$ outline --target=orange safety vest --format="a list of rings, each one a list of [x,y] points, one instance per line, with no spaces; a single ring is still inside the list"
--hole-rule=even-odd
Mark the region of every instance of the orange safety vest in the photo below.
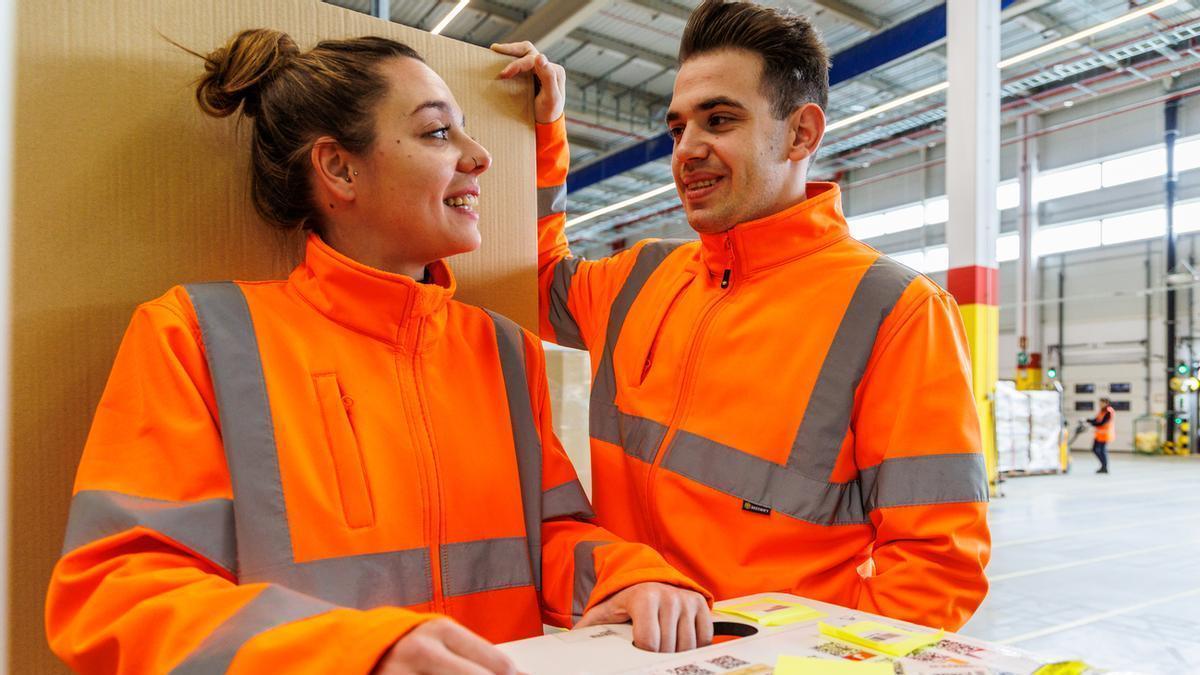
[[[1099,412],[1094,420],[1097,424],[1094,437],[1097,442],[1109,442],[1115,437],[1115,411],[1111,406],[1107,406]],[[1100,425],[1100,421],[1107,412],[1108,416],[1108,421]]]
[[[600,599],[641,580],[662,581],[700,590],[647,547],[622,541],[591,523],[592,509],[552,429],[543,358],[537,339],[500,315],[450,300],[455,284],[445,263],[430,265],[432,284],[374,270],[343,257],[312,235],[304,261],[286,281],[223,283],[179,287],[137,309],[119,352],[79,465],[63,554],[53,573],[45,611],[52,649],[78,673],[369,672],[393,642],[433,613],[446,614],[495,642],[540,635],[543,621],[567,627]]]
[[[601,525],[626,538],[653,544],[671,563],[724,599],[764,591],[783,591],[937,627],[958,629],[986,595],[990,539],[986,521],[987,484],[962,321],[954,300],[937,285],[849,236],[837,185],[812,183],[807,200],[780,213],[693,241],[646,241],[609,258],[589,262],[570,256],[560,214],[541,213],[539,240],[542,337],[590,352],[593,371],[590,421],[593,499]],[[539,183],[545,204],[562,203],[566,136],[549,124],[538,128],[543,163],[560,156],[560,173]]]

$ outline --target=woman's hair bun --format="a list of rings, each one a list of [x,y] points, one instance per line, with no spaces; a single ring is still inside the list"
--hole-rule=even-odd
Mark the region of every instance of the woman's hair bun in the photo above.
[[[252,29],[240,32],[224,46],[204,56],[206,73],[197,84],[196,98],[202,110],[215,117],[226,117],[237,111],[244,103],[243,113],[252,118],[258,113],[261,87],[293,58],[299,54],[299,49],[289,35],[280,31],[268,29]]]

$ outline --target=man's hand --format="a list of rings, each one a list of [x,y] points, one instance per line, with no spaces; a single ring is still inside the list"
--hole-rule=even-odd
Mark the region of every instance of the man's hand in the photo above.
[[[661,583],[647,582],[632,586],[616,593],[587,612],[574,628],[598,624],[621,623],[632,620],[635,646],[645,650],[659,652],[675,652],[688,650],[711,644],[713,627],[710,610],[704,597],[696,592]]]
[[[565,90],[566,80],[565,69],[561,66],[550,62],[546,56],[540,53],[532,43],[527,42],[496,44],[490,45],[493,51],[518,58],[506,66],[499,74],[500,79],[508,79],[525,72],[532,72],[535,78],[535,97],[534,101],[535,121],[540,124],[546,124],[556,121],[563,113],[565,105]]]
[[[372,670],[372,675],[432,675],[437,674],[460,675],[516,675],[517,671],[512,661],[488,641],[449,619],[441,618],[424,622],[397,641]]]

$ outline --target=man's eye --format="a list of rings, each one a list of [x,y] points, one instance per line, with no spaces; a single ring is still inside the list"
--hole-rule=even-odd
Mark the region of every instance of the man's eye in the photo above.
[[[450,127],[446,126],[433,131],[426,134],[426,136],[443,140],[448,140],[449,130],[450,132]]]
[[[729,118],[721,115],[715,115],[709,118],[709,125],[713,127],[718,126],[724,122],[728,121]]]
[[[683,126],[679,126],[675,127],[668,128],[668,132],[672,138],[678,139],[682,136],[683,130]]]

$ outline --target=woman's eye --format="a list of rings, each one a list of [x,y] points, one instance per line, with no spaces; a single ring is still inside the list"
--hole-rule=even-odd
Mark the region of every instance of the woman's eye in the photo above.
[[[429,137],[436,138],[442,140],[448,140],[449,135],[450,127],[446,126],[425,134]]]

